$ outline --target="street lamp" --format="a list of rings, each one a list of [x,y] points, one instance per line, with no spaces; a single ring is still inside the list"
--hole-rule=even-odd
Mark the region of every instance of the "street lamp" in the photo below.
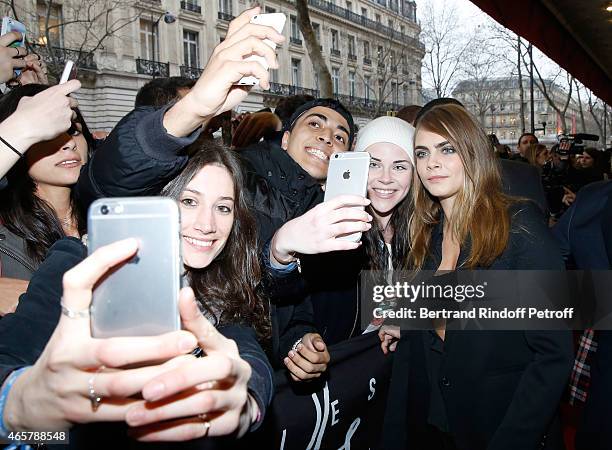
[[[545,132],[547,123],[547,119],[548,113],[544,112],[542,113],[540,113],[540,123],[542,124],[542,128],[533,128],[534,132],[537,131],[542,131],[543,133],[543,137],[546,133]]]
[[[157,61],[155,47],[155,42],[157,37],[159,36],[155,34],[155,30],[159,23],[163,17],[165,24],[173,24],[176,20],[176,16],[170,12],[166,11],[159,16],[155,22],[153,22],[153,18],[151,15],[152,27],[152,46],[153,66],[156,67],[157,65]],[[159,74],[158,70],[154,68],[154,76]]]

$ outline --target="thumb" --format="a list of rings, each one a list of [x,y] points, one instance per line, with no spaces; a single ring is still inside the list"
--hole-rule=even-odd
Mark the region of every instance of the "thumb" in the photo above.
[[[207,353],[224,350],[227,339],[217,331],[213,324],[202,314],[196,302],[194,292],[190,287],[182,288],[179,295],[179,309],[184,329],[195,335],[198,341],[199,347]]]
[[[326,345],[323,340],[320,336],[317,336],[313,338],[312,343],[314,348],[318,351],[322,352],[326,350]]]

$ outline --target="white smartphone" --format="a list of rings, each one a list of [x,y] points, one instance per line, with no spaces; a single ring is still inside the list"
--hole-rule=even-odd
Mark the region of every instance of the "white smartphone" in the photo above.
[[[1,25],[0,35],[4,35],[12,31],[16,31],[22,33],[22,40],[12,43],[9,47],[25,47],[26,29],[25,25],[18,21],[7,16],[2,18],[2,27]],[[16,77],[21,74],[21,69],[15,69],[14,72]]]
[[[91,328],[93,337],[102,338],[125,336],[152,336],[181,329],[178,308],[178,296],[181,285],[182,262],[181,256],[179,207],[174,199],[163,197],[134,197],[130,198],[107,198],[96,200],[90,207],[88,213],[88,249],[89,255],[100,247],[122,239],[133,237],[138,240],[139,246],[136,255],[113,269],[94,289],[91,310]]]
[[[367,187],[370,158],[369,152],[343,152],[331,154],[325,190],[324,202],[338,196],[350,194],[365,197],[367,193]],[[355,242],[360,241],[362,233],[360,232],[337,237],[337,239],[343,239]],[[358,208],[363,210],[363,206]]]
[[[270,26],[275,29],[278,33],[282,33],[286,20],[286,15],[283,13],[271,13],[269,14],[260,14],[253,17],[250,21],[250,23],[261,25]],[[237,85],[254,86],[258,84],[259,82],[257,78],[253,76],[247,76],[238,81]],[[270,67],[264,57],[257,55],[251,55],[246,58],[247,61],[256,61],[262,64],[267,69]],[[276,49],[276,43],[266,38],[263,42],[270,46],[273,50]]]
[[[69,60],[66,60],[66,63],[61,76],[60,79],[59,84],[63,84],[70,80],[75,79],[76,79],[77,75],[77,69],[76,65],[73,61]]]

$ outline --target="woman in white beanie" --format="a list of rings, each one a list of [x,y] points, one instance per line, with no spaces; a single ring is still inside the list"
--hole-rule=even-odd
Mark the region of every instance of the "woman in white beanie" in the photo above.
[[[372,229],[364,234],[363,242],[371,270],[385,270],[402,269],[407,258],[408,246],[408,223],[412,210],[412,203],[409,194],[413,173],[413,153],[414,127],[405,121],[396,117],[383,116],[371,121],[359,131],[354,151],[367,151],[371,156],[371,160],[368,181],[368,197],[371,201],[368,211],[374,218]]]

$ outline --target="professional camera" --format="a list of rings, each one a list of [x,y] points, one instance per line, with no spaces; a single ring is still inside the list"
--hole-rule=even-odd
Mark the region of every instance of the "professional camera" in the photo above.
[[[559,144],[553,147],[554,151],[561,156],[565,156],[578,154],[582,154],[585,147],[584,141],[598,141],[600,136],[583,133],[579,133],[567,135],[562,134],[558,135],[558,140]]]

